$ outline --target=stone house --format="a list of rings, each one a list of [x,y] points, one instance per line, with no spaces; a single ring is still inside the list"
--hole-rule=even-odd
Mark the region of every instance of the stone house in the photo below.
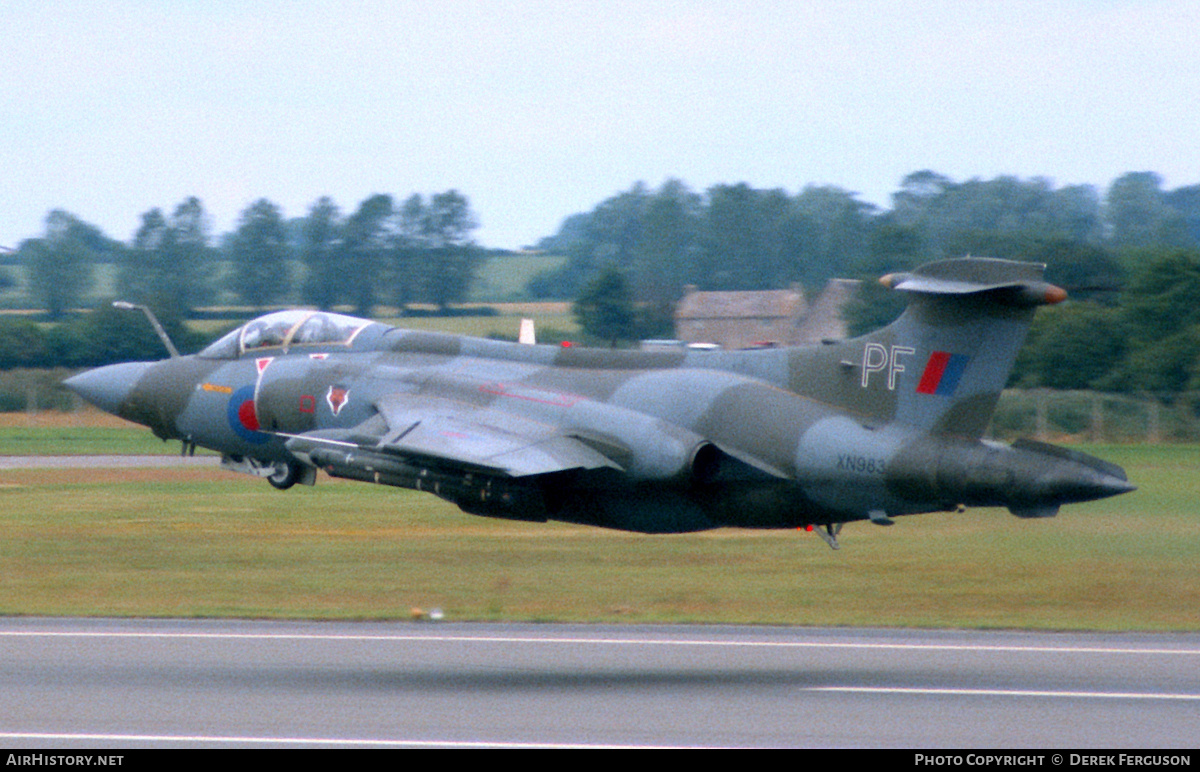
[[[787,290],[755,291],[702,292],[689,285],[675,312],[675,336],[684,343],[710,343],[733,349],[767,346],[787,346],[819,343],[823,340],[845,338],[846,330],[841,314],[842,308],[856,293],[859,281],[832,278],[815,300],[807,301],[801,287],[795,286]]]

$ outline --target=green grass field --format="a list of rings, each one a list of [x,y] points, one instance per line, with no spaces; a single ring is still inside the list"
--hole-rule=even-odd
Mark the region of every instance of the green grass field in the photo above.
[[[1200,630],[1200,507],[1194,484],[1200,449],[1194,446],[1116,446],[1086,449],[1124,465],[1141,490],[1109,501],[1066,507],[1057,519],[1024,522],[999,509],[907,517],[888,529],[864,523],[846,526],[836,553],[811,533],[722,531],[691,535],[647,536],[558,524],[527,524],[471,517],[427,494],[321,478],[317,486],[278,493],[264,482],[218,470],[24,470],[0,472],[0,614],[359,618],[407,618],[413,608],[441,607],[449,619],[680,622],[1121,630]]]
[[[500,256],[491,256],[485,262],[470,290],[468,300],[472,302],[517,301],[529,300],[526,285],[534,277],[540,273],[560,268],[566,261],[565,257],[553,255],[533,254],[515,254]]]
[[[43,426],[32,425],[0,427],[0,456],[109,455],[177,455],[180,451],[179,442],[163,443],[145,428],[128,426],[117,427],[101,426]]]
[[[378,320],[402,328],[484,337],[498,336],[516,340],[519,331],[520,321],[523,317],[533,318],[541,340],[549,340],[548,334],[561,334],[571,338],[579,334],[579,326],[566,303],[514,303],[510,304],[490,304],[499,314],[494,316],[426,317],[413,316],[382,318]]]

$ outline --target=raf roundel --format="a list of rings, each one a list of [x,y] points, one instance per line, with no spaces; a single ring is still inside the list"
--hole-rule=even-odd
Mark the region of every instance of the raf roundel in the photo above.
[[[265,443],[270,436],[261,432],[254,401],[254,387],[247,385],[234,391],[229,400],[227,408],[227,418],[229,425],[237,436],[245,441],[257,444]]]

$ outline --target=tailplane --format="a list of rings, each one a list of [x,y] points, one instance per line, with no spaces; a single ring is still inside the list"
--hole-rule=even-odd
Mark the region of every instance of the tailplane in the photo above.
[[[1044,265],[985,258],[960,258],[928,264],[909,272],[887,275],[879,281],[892,289],[912,294],[907,309],[895,322],[871,334],[815,349],[792,351],[789,362],[789,389],[859,415],[868,424],[898,423],[931,432],[979,438],[985,430],[1029,328],[1036,307],[1064,300],[1066,291],[1043,281]]]

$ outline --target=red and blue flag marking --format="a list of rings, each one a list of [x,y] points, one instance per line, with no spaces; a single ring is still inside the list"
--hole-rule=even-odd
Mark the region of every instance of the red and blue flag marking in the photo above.
[[[963,373],[970,360],[970,356],[940,351],[935,351],[931,353],[916,389],[917,393],[944,396],[951,396],[956,389]]]

